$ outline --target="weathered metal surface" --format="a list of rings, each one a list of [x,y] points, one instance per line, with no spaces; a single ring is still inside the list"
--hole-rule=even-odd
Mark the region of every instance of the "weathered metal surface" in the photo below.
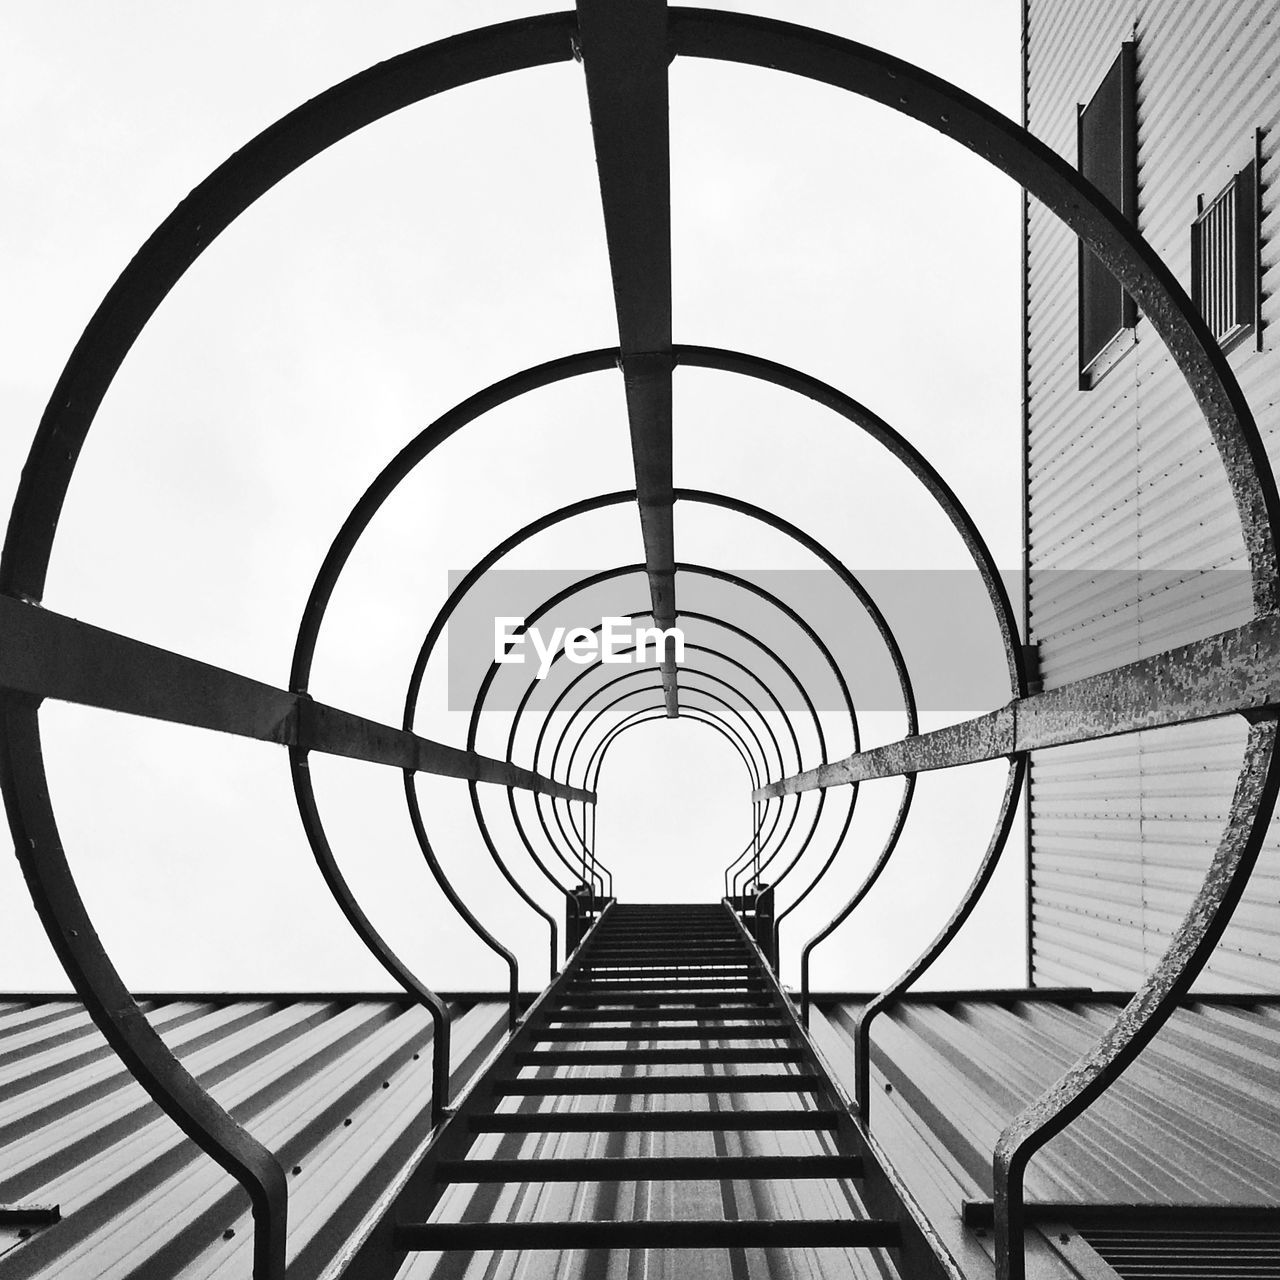
[[[1007,707],[945,728],[911,736],[845,758],[762,787],[754,795],[754,799],[763,800],[825,787],[851,784],[881,778],[900,776],[992,759],[1016,752],[1013,707]]]
[[[82,1003],[64,995],[37,1002],[28,997],[0,999],[0,1199],[55,1201],[62,1211],[57,1225],[36,1225],[24,1242],[7,1242],[0,1269],[11,1280],[91,1280],[110,1275],[196,1275],[225,1280],[248,1275],[253,1244],[248,1202],[242,1191],[166,1118],[107,1045]],[[209,997],[185,995],[147,998],[143,1016],[198,1081],[281,1158],[291,1194],[287,1244],[289,1280],[317,1280],[328,1274],[402,1164],[421,1148],[431,1130],[431,1025],[425,1011],[400,999],[364,994]],[[503,1005],[455,1004],[454,1087],[464,1085],[503,1030]]]
[[[873,1020],[910,988],[938,959],[954,939],[977,905],[995,870],[1010,834],[1025,773],[1026,757],[1019,755],[1010,761],[1008,775],[991,837],[970,883],[949,918],[924,950],[900,976],[866,1006],[859,1019],[855,1034],[856,1050],[856,1100],[861,1122],[870,1127],[870,1033]]]
[[[942,729],[901,740],[761,788],[756,797],[761,799],[820,787],[973,763],[1002,756],[1234,714],[1259,714],[1280,702],[1280,617],[1267,617],[1178,648],[1023,698],[993,712]]]
[[[1138,1056],[1172,1014],[1218,942],[1243,891],[1266,834],[1280,786],[1280,724],[1273,718],[1252,725],[1228,823],[1202,886],[1157,968],[1092,1048],[1050,1088],[1014,1118],[1001,1133],[993,1154],[993,1184],[996,1220],[997,1274],[1000,1280],[1021,1280],[1025,1274],[1023,1242],[1023,1183],[1026,1166],[1036,1150],[1090,1106]]]
[[[665,0],[639,0],[622,8],[599,0],[578,0],[579,53],[583,63],[619,331],[620,365],[624,384],[646,570],[656,626],[665,631],[676,624],[672,459],[672,329],[670,167],[668,128],[668,85],[667,8]],[[668,716],[679,715],[678,678],[674,658],[664,654],[662,676]]]

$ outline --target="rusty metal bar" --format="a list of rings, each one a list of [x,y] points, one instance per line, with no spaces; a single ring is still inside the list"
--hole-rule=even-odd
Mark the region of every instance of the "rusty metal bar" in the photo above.
[[[672,459],[672,328],[667,16],[666,0],[635,0],[621,7],[606,0],[578,0],[579,49],[584,68],[618,324],[621,369],[624,382],[646,569],[656,626],[665,631],[676,624]],[[679,715],[677,671],[667,645],[662,664],[665,703],[670,717]]]
[[[993,1172],[998,1280],[1025,1280],[1023,1177],[1033,1154],[1083,1112],[1116,1081],[1164,1025],[1211,956],[1243,894],[1264,841],[1280,787],[1280,727],[1273,716],[1252,724],[1225,829],[1201,886],[1155,969],[1091,1049],[1003,1129],[994,1149]]]
[[[911,736],[760,788],[758,799],[823,787],[979,762],[1007,755],[1197,721],[1235,713],[1255,716],[1280,703],[1280,617],[1272,616],[1251,621],[1221,633],[1014,701],[996,711],[928,733]]]

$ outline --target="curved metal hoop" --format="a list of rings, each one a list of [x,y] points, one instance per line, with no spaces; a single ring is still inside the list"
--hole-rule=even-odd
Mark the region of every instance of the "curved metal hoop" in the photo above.
[[[1016,807],[1026,770],[1026,755],[1020,754],[1011,759],[993,833],[973,878],[950,917],[932,941],[910,966],[863,1009],[855,1028],[855,1070],[856,1100],[864,1124],[870,1124],[870,1031],[873,1020],[908,989],[941,955],[954,939],[975,908],[994,872],[1011,831]]]
[[[1252,724],[1225,828],[1202,885],[1156,967],[1114,1021],[1086,1054],[1003,1129],[992,1154],[998,1280],[1025,1280],[1023,1177],[1031,1157],[1047,1142],[1099,1098],[1136,1059],[1170,1017],[1211,956],[1245,890],[1266,837],[1280,787],[1280,724],[1273,718]]]

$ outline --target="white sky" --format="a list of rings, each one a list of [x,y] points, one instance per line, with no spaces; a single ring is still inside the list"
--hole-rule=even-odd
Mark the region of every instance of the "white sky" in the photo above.
[[[270,193],[212,245],[158,312],[108,395],[77,470],[55,547],[46,602],[52,608],[283,686],[304,598],[331,537],[364,487],[410,436],[463,397],[532,363],[617,341],[581,68],[572,62],[455,91],[397,114],[333,148]],[[1018,189],[952,144],[853,96],[765,71],[677,59],[671,70],[675,337],[789,362],[859,397],[919,445],[977,515],[1001,565],[1019,564]],[[2,360],[0,376],[0,489],[6,508],[44,403],[84,323],[133,252],[180,198],[239,145],[298,103],[375,61],[463,28],[539,10],[531,3],[172,3],[81,1],[0,8]],[[50,777],[65,843],[100,932],[134,988],[378,988],[387,982],[329,902],[298,825],[284,752],[274,747],[54,705],[43,712]],[[322,700],[396,723],[413,655],[454,571],[548,508],[632,483],[620,378],[610,373],[564,383],[508,406],[449,443],[390,502],[347,567],[321,638],[312,690]],[[683,370],[676,381],[676,484],[728,492],[782,512],[860,570],[965,567],[961,543],[900,466],[807,401],[725,375]],[[741,761],[707,729],[659,723],[620,738],[602,776],[598,850],[630,897],[711,897],[724,862],[745,844],[749,811]],[[412,842],[397,772],[328,758],[312,764],[332,843],[371,915],[427,982],[441,989],[501,986],[502,969],[451,916]],[[987,840],[1004,774],[998,763],[924,778],[895,870],[814,968],[819,985],[868,989],[896,975],[947,914]],[[887,48],[1018,115],[1018,5],[1012,1],[789,2],[746,6]],[[545,935],[486,862],[461,783],[423,778],[420,794],[443,860],[488,921],[520,950],[528,988],[544,982]],[[986,905],[927,985],[1022,982],[1023,867],[1016,841]],[[776,535],[727,514],[677,508],[677,556],[739,570],[815,567]],[[642,558],[635,510],[623,506],[542,537],[509,564],[592,569]],[[3,864],[0,990],[64,987],[11,861]],[[882,838],[900,783],[866,786],[845,859],[784,936],[795,947],[844,899]],[[445,711],[442,664],[429,678],[419,731],[461,744],[466,720]],[[501,793],[483,788],[504,849],[514,841]],[[867,716],[867,742],[899,736],[901,715]],[[902,640],[927,663],[947,621]],[[508,721],[488,716],[479,748],[499,753]],[[829,719],[834,750],[849,751],[847,727]]]

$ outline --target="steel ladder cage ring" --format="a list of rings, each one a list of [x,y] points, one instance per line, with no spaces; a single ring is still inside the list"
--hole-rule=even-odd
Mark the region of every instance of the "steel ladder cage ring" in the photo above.
[[[640,723],[640,717],[647,713],[643,710],[636,710],[612,727],[593,755],[593,761],[600,761],[603,753],[622,729],[630,727],[632,723]],[[754,843],[765,830],[765,820],[757,818],[753,813],[753,836],[743,853],[750,853]],[[772,833],[780,820],[783,811],[780,804],[769,825],[769,833],[764,836],[765,844],[772,837]],[[714,714],[703,708],[695,708],[706,717]],[[601,766],[597,764],[595,771],[598,778]],[[744,756],[744,762],[750,771],[748,758]],[[762,809],[764,806],[753,806],[753,809]],[[662,706],[665,716],[665,702]]]
[[[590,720],[583,728],[573,747],[566,770],[566,776],[572,776],[573,761],[594,725],[628,697],[634,696],[635,691],[629,691],[597,710]],[[584,711],[591,701],[607,692],[611,688],[631,678],[652,674],[647,671],[635,670],[608,682],[596,690],[580,704],[575,714]],[[728,683],[694,667],[685,667],[692,673],[711,680],[718,685],[733,688]],[[584,767],[584,776],[589,773],[593,761],[597,759],[602,744],[598,744]],[[556,745],[557,753],[569,731],[570,724],[565,724]],[[758,763],[753,761],[749,772],[753,780],[759,778]],[[707,691],[690,686],[708,697],[713,696]],[[756,741],[757,750],[764,750],[757,736]],[[701,649],[701,646],[687,646],[688,649]],[[746,743],[742,743],[742,749],[746,751]]]
[[[758,734],[748,728],[749,722],[741,710],[726,699],[698,686],[690,686],[707,698],[713,698],[732,712],[742,723],[744,732],[748,732],[759,750],[763,751],[763,745]],[[571,844],[573,839],[565,829],[558,808],[552,804],[551,809],[552,817],[562,839]],[[692,668],[686,668],[693,674],[736,692],[731,685],[700,670]],[[653,673],[645,670],[636,670],[623,676],[621,680],[647,676]],[[633,690],[628,693],[624,693],[604,710],[611,710],[615,704],[633,695],[637,691]],[[545,822],[545,814],[542,813],[543,803],[535,797],[535,806],[539,811],[540,819]],[[744,749],[748,749],[744,738]],[[763,776],[757,772],[753,776]]]
[[[916,712],[910,679],[896,638],[875,602],[845,566],[815,539],[787,521],[754,505],[735,498],[706,491],[676,490],[677,497],[721,508],[756,519],[796,541],[819,558],[838,575],[869,615],[888,648],[902,689],[909,727],[914,729]],[[577,592],[607,580],[603,574],[587,575],[551,597],[526,618],[526,627]],[[497,661],[490,664],[473,705],[472,721],[468,737],[468,749],[474,749],[478,717],[497,673]],[[406,704],[406,708],[416,708],[416,700],[427,662],[420,651]],[[630,565],[609,571],[616,574],[641,571],[644,566]],[[621,495],[605,495],[600,504],[625,500]],[[587,508],[585,504],[575,504],[575,514]],[[850,703],[847,689],[840,675],[842,690]],[[515,737],[513,732],[508,739],[508,752]],[[413,723],[407,709],[406,724]],[[510,538],[504,546],[517,545]],[[676,566],[687,571],[693,566]],[[536,522],[542,529],[550,525]]]
[[[827,757],[824,731],[822,729],[820,719],[806,689],[775,649],[761,641],[755,635],[718,616],[687,609],[681,609],[680,614],[681,618],[704,622],[712,626],[728,631],[760,651],[787,676],[805,703],[814,724],[821,757],[825,761]],[[557,709],[560,699],[558,698],[543,712],[543,724],[547,722]],[[776,699],[768,685],[758,675],[742,664],[737,664],[743,667]],[[651,610],[626,615],[631,622],[638,618],[652,616]],[[522,708],[527,699],[522,699]],[[597,627],[592,631],[597,631],[601,628]],[[581,677],[575,677],[574,683]],[[572,824],[572,813],[569,818]]]
[[[723,662],[755,680],[778,711],[798,761],[802,759],[793,722],[772,690],[744,664],[713,646],[687,642],[684,650]],[[554,768],[564,750],[571,727],[593,701],[631,675],[634,671],[611,678],[585,694],[567,717],[550,749]],[[737,685],[698,666],[684,664],[689,669],[736,693],[769,731],[773,728],[763,711]],[[588,726],[584,726],[583,731],[570,748],[565,765],[565,778],[573,777],[573,765],[584,741]],[[775,732],[770,738],[781,763],[781,745]],[[550,722],[550,710],[543,720],[544,729]],[[565,689],[562,698],[576,685],[576,681]],[[760,777],[767,777],[767,772],[762,768]]]
[[[665,702],[659,702],[646,708],[638,709],[610,728],[608,732],[591,757],[595,763],[595,775],[598,780],[608,750],[618,738],[631,729],[643,724],[666,719]],[[750,777],[750,768],[748,759],[726,729],[724,722],[708,709],[693,705],[688,710],[688,717],[691,721],[702,724],[719,733],[739,754]],[[757,823],[753,815],[753,835],[746,848],[749,852],[753,842],[764,828],[764,822]],[[783,807],[779,806],[773,818],[770,833],[775,829],[781,817]],[[686,709],[682,707],[682,719],[686,714]]]
[[[844,699],[856,742],[858,738],[858,725],[856,713],[843,673],[830,650],[806,619],[783,601],[757,584],[729,572],[702,565],[684,565],[684,572],[705,576],[728,583],[759,596],[793,622],[817,649],[830,669]],[[508,738],[507,757],[512,758],[516,733],[526,705],[537,687],[531,681],[517,709]],[[796,685],[805,700],[808,696],[803,684],[793,675],[785,664],[780,664]],[[716,619],[717,624],[752,639],[748,633],[723,619]],[[684,611],[684,616],[710,618],[695,611]],[[744,855],[730,861],[729,868],[733,867]],[[553,657],[553,664],[561,658],[559,653]]]
[[[566,776],[571,778],[573,764],[590,731],[604,714],[602,709],[583,728],[574,743],[566,767]],[[606,688],[615,686],[620,681],[611,680],[582,701],[574,712],[575,717],[583,712],[593,699],[603,693]],[[573,834],[562,831],[567,839],[579,838],[585,841],[586,837],[585,830],[578,830],[571,809],[567,816]],[[702,645],[686,645],[686,651],[704,652],[714,657],[724,656],[715,650]],[[555,746],[555,755],[559,755],[569,731],[569,722],[565,722]],[[700,668],[689,666],[689,671],[707,675]],[[553,803],[553,811],[558,814],[558,807]],[[720,680],[715,682],[727,686],[725,681]],[[543,722],[549,723],[549,718]],[[584,766],[585,773],[588,766]]]
[[[679,348],[678,356],[687,364],[744,373],[771,381],[817,400],[857,425],[887,448],[929,489],[961,534],[987,585],[1006,646],[1006,656],[1015,679],[1019,679],[1020,650],[1011,641],[1011,609],[1001,581],[975,523],[958,499],[928,462],[908,442],[868,409],[830,387],[785,366],[741,354],[706,348]],[[588,353],[588,364],[598,369],[599,353]],[[817,874],[823,876],[828,863]]]
[[[718,695],[696,686],[691,686],[692,690],[715,702],[740,721],[743,733],[755,742],[757,749],[763,752],[763,746],[750,723],[737,707]],[[601,711],[607,712],[619,703],[648,690],[649,685],[622,694]],[[638,669],[625,675],[622,679],[642,677],[653,675],[651,671]],[[540,799],[535,796],[535,805],[541,820],[545,822]],[[753,760],[751,774],[758,779],[761,775],[757,772],[758,763]],[[741,745],[751,759],[751,754],[745,738]],[[704,671],[693,672],[701,678],[710,678]],[[713,678],[713,682],[722,684],[727,683]]]
[[[406,699],[404,726],[412,727],[422,680],[432,652],[448,619],[466,594],[497,561],[531,537],[566,519],[632,499],[635,491],[620,491],[580,501],[543,516],[511,535],[488,553],[461,579],[434,620],[416,659]],[[856,747],[858,739],[856,714],[841,672],[824,645],[822,651],[839,684],[851,717]],[[714,497],[714,504],[741,514],[750,514],[751,508],[723,495],[707,495],[693,499],[699,501]],[[524,708],[523,700],[508,739],[508,760],[513,752],[516,725]],[[803,627],[810,638],[817,642],[816,633],[792,611],[788,614]],[[370,508],[367,520],[377,509],[376,505]],[[386,489],[385,498],[393,490],[392,486]],[[776,601],[771,595],[766,598]]]
[[[753,835],[757,837],[764,832],[762,844],[765,848],[777,831],[784,812],[784,806],[780,803],[770,820],[761,819],[753,824]],[[616,731],[643,713],[642,709],[631,713],[616,725],[610,729],[593,754],[593,767],[598,778],[603,759],[603,752],[616,736]],[[786,830],[782,832],[780,839],[785,840],[798,815],[799,806],[795,806]],[[750,775],[753,769],[749,754],[740,746]],[[713,715],[712,711],[706,708],[697,708],[705,716]],[[728,725],[720,721],[728,729]],[[749,843],[748,850],[752,847]]]
[[[604,757],[612,743],[625,731],[637,725],[665,717],[665,701],[653,707],[638,709],[610,728],[593,753],[592,764],[597,780],[603,766]],[[739,753],[750,775],[749,759],[725,729],[724,722],[718,719],[713,712],[705,708],[693,707],[705,724],[714,729],[721,729],[722,735]],[[756,818],[753,813],[753,835],[746,848],[749,853],[754,843],[765,829],[765,822]],[[783,810],[780,804],[769,825],[769,831],[763,839],[766,844],[779,823]],[[655,710],[659,711],[661,715],[650,714]]]

